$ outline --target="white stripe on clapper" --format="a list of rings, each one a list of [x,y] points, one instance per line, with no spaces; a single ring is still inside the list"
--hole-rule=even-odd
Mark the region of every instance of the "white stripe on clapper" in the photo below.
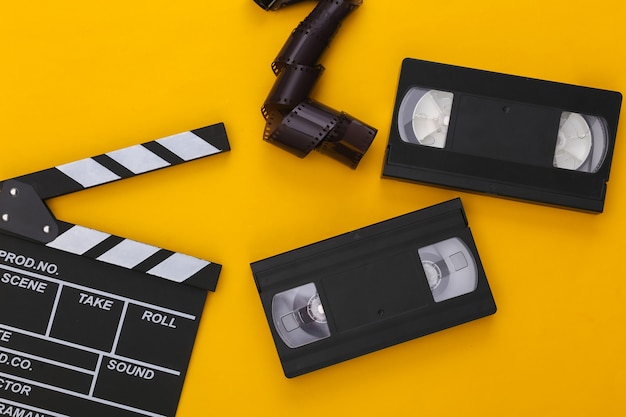
[[[210,262],[184,254],[174,253],[149,270],[148,274],[156,276],[180,283],[188,279],[211,263]],[[160,248],[127,239],[125,239],[95,259],[100,261],[130,269],[135,267],[159,251]],[[75,254],[82,255],[112,235],[75,225],[51,242],[47,246]]]
[[[46,245],[47,246],[75,254],[80,256],[112,235],[76,225],[60,235],[54,240]]]
[[[220,150],[193,133],[189,131],[156,140],[156,142],[160,144],[181,158],[186,161],[214,154],[220,152]]]
[[[165,167],[169,166],[170,164],[140,144],[105,154],[128,169],[135,174],[139,174]]]
[[[147,273],[171,280],[179,283],[184,281],[192,276],[210,264],[210,262],[183,254],[175,253],[151,269]]]
[[[102,165],[92,158],[87,158],[55,167],[60,171],[83,186],[87,188],[121,179],[121,177]],[[221,152],[220,150],[192,132],[188,131],[159,139],[155,141],[169,150],[185,161],[187,161]],[[139,174],[161,168],[169,166],[168,162],[141,145],[137,145],[110,152],[105,154],[135,174]]]
[[[58,166],[56,168],[63,173],[86,188],[102,184],[120,179],[121,177],[106,168],[91,158],[81,160]]]
[[[131,269],[150,257],[160,250],[159,248],[142,243],[126,239],[103,254],[97,257],[96,259],[101,261]]]

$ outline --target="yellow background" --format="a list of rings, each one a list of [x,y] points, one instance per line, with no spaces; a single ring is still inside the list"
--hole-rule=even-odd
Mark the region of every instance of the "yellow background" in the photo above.
[[[0,178],[9,178],[221,121],[227,126],[232,152],[51,200],[49,204],[57,218],[224,264],[217,291],[209,295],[177,416],[291,416],[295,415],[424,416],[617,416],[626,414],[626,332],[625,325],[626,141],[623,125],[619,130],[604,214],[594,215],[384,179],[380,178],[401,61],[407,57],[626,92],[626,7],[622,1],[368,0],[346,20],[321,61],[327,68],[312,94],[314,98],[378,128],[380,133],[355,172],[318,152],[301,159],[262,141],[264,122],[259,109],[275,80],[270,65],[292,29],[313,9],[314,3],[305,2],[277,12],[266,12],[249,0],[180,0],[36,1],[2,1],[0,12]],[[290,380],[283,375],[248,264],[270,256],[459,196],[462,200],[499,309],[495,315]]]

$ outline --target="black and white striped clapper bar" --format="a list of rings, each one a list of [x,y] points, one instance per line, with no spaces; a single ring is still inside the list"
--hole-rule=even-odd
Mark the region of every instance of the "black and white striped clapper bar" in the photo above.
[[[36,204],[33,199],[43,200],[163,168],[229,150],[229,145],[223,123],[182,133],[89,158],[68,163],[3,182],[0,204],[1,230],[45,243],[48,247],[95,259],[129,269],[133,269],[177,282],[186,282],[210,290],[214,289],[219,271],[219,266],[203,260],[165,250],[80,226],[54,220],[41,204],[36,212],[28,212]]]
[[[0,410],[12,410],[16,413],[62,416],[86,415],[127,416],[175,416],[177,406],[207,293],[215,290],[221,268],[219,264],[77,225],[57,220],[45,204],[44,200],[231,150],[224,124],[220,123],[69,163],[0,182]]]

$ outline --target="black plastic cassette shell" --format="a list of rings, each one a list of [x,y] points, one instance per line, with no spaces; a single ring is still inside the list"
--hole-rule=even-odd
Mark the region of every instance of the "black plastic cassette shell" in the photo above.
[[[405,58],[402,67],[383,172],[384,177],[406,180],[467,190],[595,212],[602,212],[615,141],[621,104],[621,93],[498,73]],[[558,123],[554,126],[554,142],[543,146],[543,150],[528,164],[509,160],[432,148],[403,142],[398,134],[398,114],[400,102],[411,87],[448,91],[455,95],[448,135],[454,141],[455,123],[459,118],[458,103],[463,98],[476,99],[483,103],[489,102],[501,113],[519,108],[531,115],[536,108],[538,112],[552,111],[556,114],[565,111],[601,117],[606,123],[608,145],[604,162],[597,172],[591,173],[554,168],[550,163],[553,154]],[[495,131],[493,137],[488,137],[484,141],[495,143],[501,139]],[[544,155],[545,149],[549,150],[550,154]],[[472,107],[465,106],[464,111]]]
[[[496,306],[475,246],[460,199],[456,199],[338,236],[251,264],[252,271],[286,377],[293,377],[409,340],[495,313]],[[273,327],[271,307],[273,297],[276,293],[311,282],[315,283],[324,306],[331,331],[331,337],[294,349],[286,347]],[[475,291],[440,303],[434,303],[417,252],[418,248],[450,237],[460,237],[474,257],[478,272],[478,284]],[[345,324],[355,320],[338,317],[348,309],[361,308],[340,292],[351,292],[356,289],[367,297],[368,317],[354,327]],[[412,302],[402,298],[403,287],[420,286],[419,294],[411,294]],[[388,275],[381,274],[382,264]]]

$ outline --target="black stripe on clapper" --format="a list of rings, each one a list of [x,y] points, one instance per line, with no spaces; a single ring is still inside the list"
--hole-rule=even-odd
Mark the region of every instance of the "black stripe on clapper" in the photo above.
[[[230,151],[230,145],[226,131],[223,123],[218,123],[216,124],[192,130],[191,132],[205,141],[210,144],[214,146],[221,151]]]
[[[126,239],[115,235],[111,235],[103,241],[98,244],[87,251],[82,255],[84,256],[95,259],[108,251]]]
[[[185,284],[210,291],[215,291],[221,270],[222,266],[216,263],[209,263],[208,265],[189,278],[182,282]],[[160,249],[160,250],[133,268],[134,270],[146,273],[176,253],[165,249]]]
[[[91,158],[109,170],[123,179],[129,178],[137,175],[121,164],[119,163],[109,156],[105,154],[102,154]]]
[[[71,223],[66,222],[57,220],[58,230],[59,228],[58,235],[61,235],[66,232],[73,227],[75,227],[75,225]]]
[[[175,253],[175,252],[164,249],[161,249],[134,267],[133,269],[142,272],[146,273],[154,267],[164,261],[168,258]]]
[[[221,264],[214,263],[210,263],[210,264],[194,275],[185,281],[185,284],[191,285],[197,287],[207,290],[211,291],[215,291],[220,273],[222,268]]]
[[[141,145],[172,165],[176,165],[185,162],[185,160],[181,158],[157,142],[152,140],[152,142],[148,142]]]
[[[83,186],[62,172],[55,168],[51,168],[28,174],[13,179],[27,184],[33,187],[39,196],[44,200],[48,198],[68,194],[85,189]]]

